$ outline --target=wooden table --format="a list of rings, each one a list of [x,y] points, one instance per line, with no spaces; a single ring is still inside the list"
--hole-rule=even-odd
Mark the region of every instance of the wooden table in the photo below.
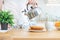
[[[0,40],[60,40],[60,31],[56,31],[46,32],[28,32],[20,30],[14,30],[16,29],[12,30],[8,32],[4,33],[0,33]]]

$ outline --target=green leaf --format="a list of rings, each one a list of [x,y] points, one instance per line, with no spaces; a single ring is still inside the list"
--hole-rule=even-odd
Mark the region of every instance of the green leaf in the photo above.
[[[13,25],[14,21],[13,23],[13,19],[14,19],[12,14],[10,14],[10,11],[3,10],[5,11],[1,10],[0,11],[0,23],[7,23],[11,25]]]

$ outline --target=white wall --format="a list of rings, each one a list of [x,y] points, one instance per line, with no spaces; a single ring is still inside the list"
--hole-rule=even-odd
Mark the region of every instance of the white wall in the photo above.
[[[22,15],[21,11],[25,9],[26,9],[26,1],[28,0],[5,0],[5,3],[3,7],[4,10],[8,9],[8,10],[12,11],[12,12],[14,15],[15,19],[19,20],[20,17],[21,19],[21,13]],[[42,14],[46,14],[47,13],[51,15],[60,17],[59,13],[60,15],[60,6],[56,6],[55,4],[55,6],[51,5],[47,5],[46,2],[47,0],[46,1],[44,0],[37,0],[38,4],[39,7],[42,12]],[[49,2],[47,2],[47,3],[48,3]]]
[[[23,1],[25,0],[5,0],[5,4],[4,2],[3,8],[4,10],[8,10],[12,11],[14,15],[20,14],[20,13],[25,7],[25,1],[27,0]],[[15,17],[16,17],[16,16],[15,15]]]
[[[47,13],[51,14],[49,15],[60,17],[60,6],[47,6],[46,9],[47,9]]]
[[[52,15],[55,16],[60,17],[59,13],[60,15],[60,0],[48,0],[48,2],[46,6],[47,12]]]
[[[14,13],[15,22],[16,24],[17,20],[18,22],[21,17],[21,11],[26,8],[25,7],[26,2],[25,4],[26,0],[5,0],[3,7],[3,10],[10,10],[13,15]]]
[[[9,10],[14,14],[14,18],[18,20],[21,18],[21,13],[22,15],[21,11],[25,9],[26,9],[26,4],[27,0],[5,0],[3,7],[3,10]],[[44,5],[43,0],[38,0],[38,4],[41,10],[44,10],[41,12],[45,13],[45,6],[44,8],[45,4]]]
[[[2,6],[3,2],[2,4],[3,0],[0,0],[0,11],[2,8]]]

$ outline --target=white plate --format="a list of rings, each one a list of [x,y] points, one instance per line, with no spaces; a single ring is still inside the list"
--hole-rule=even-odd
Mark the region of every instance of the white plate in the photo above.
[[[29,30],[29,32],[45,32],[42,30]]]

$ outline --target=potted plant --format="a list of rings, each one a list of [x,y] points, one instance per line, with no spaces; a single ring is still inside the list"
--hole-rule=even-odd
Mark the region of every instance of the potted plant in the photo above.
[[[4,10],[6,11],[0,10],[0,18],[1,30],[7,30],[8,28],[8,24],[12,26],[13,24],[13,15],[9,13],[11,12],[9,11],[8,11]]]

